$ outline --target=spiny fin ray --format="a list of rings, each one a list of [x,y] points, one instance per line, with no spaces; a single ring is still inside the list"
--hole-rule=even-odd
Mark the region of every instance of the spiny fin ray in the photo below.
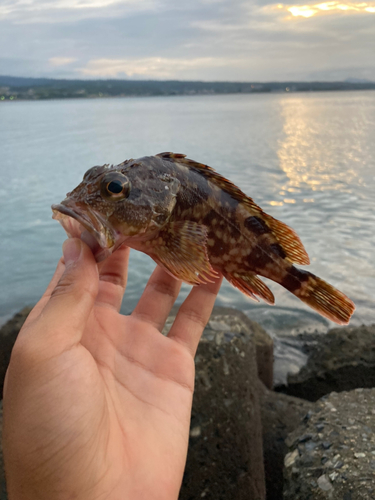
[[[267,303],[273,305],[275,301],[274,296],[270,289],[265,285],[257,275],[253,274],[248,274],[239,276],[235,276],[228,273],[223,276],[234,286],[254,300],[258,302],[257,295],[261,298]]]
[[[293,294],[323,316],[330,320],[342,325],[347,325],[355,309],[354,303],[343,293],[322,279],[309,272],[299,270],[296,268],[292,267],[294,276],[300,281],[300,286],[296,289],[289,289]]]
[[[309,257],[300,239],[294,230],[282,222],[267,214],[263,213],[266,223],[271,230],[286,254],[286,255],[290,262],[305,265],[311,264],[310,263]]]

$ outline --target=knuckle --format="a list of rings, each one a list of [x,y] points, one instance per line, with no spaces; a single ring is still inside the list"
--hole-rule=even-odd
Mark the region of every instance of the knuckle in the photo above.
[[[51,294],[51,298],[57,297],[61,295],[68,294],[74,291],[75,285],[73,282],[63,277],[62,277]]]
[[[75,276],[70,274],[64,274],[60,279],[55,288],[51,294],[51,299],[64,295],[73,295],[78,297],[82,297],[84,295],[88,295],[93,298],[96,296],[95,288],[91,282],[87,280],[83,281],[80,279],[75,280]]]
[[[125,282],[123,275],[119,272],[106,272],[100,275],[100,280],[103,281],[108,282],[117,286],[119,286],[124,289],[126,283]]]
[[[176,283],[178,282],[163,281],[159,281],[159,280],[152,283],[149,283],[148,286],[152,290],[158,293],[159,294],[174,298],[173,297],[176,295]]]
[[[195,324],[200,328],[203,330],[204,329],[206,325],[208,320],[207,320],[203,317],[202,316],[201,311],[198,311],[194,309],[189,309],[184,312],[184,313],[187,319],[191,322]]]

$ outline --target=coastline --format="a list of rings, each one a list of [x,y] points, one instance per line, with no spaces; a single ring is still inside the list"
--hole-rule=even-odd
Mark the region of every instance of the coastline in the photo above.
[[[13,77],[0,75],[0,102],[72,99],[89,99],[143,97],[199,96],[246,94],[258,94],[322,92],[375,90],[375,82],[368,81],[358,82],[343,81],[329,82],[321,82],[317,81],[307,82],[290,81],[282,82],[224,82],[149,80],[63,80]]]

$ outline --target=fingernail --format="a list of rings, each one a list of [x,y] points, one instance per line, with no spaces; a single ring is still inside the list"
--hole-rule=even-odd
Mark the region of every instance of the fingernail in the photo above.
[[[79,259],[81,252],[82,248],[80,240],[76,239],[72,239],[68,238],[63,244],[63,245],[62,249],[66,267],[67,266],[74,262],[75,262]]]

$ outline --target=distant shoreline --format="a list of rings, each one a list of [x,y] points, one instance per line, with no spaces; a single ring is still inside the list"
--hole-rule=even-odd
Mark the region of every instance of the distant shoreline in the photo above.
[[[124,80],[68,80],[25,78],[6,76],[0,76],[0,102],[7,101],[26,101],[61,99],[92,99],[118,97],[149,97],[211,95],[282,93],[315,92],[375,90],[375,82],[368,81],[318,82],[212,82],[188,81]]]

